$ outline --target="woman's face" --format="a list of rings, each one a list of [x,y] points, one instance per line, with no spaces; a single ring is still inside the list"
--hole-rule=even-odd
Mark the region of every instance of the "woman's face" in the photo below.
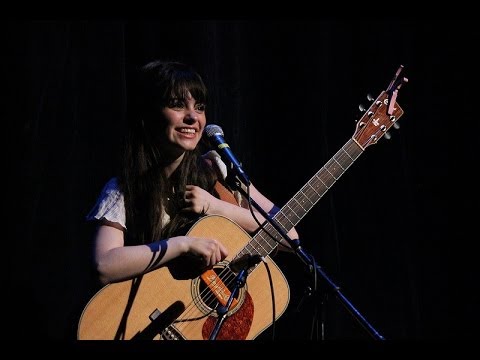
[[[165,142],[161,141],[163,148],[173,156],[179,156],[186,151],[195,149],[199,142],[206,124],[205,104],[199,103],[188,93],[186,99],[171,99],[167,105],[160,111],[165,120],[165,124],[164,133],[162,137]]]

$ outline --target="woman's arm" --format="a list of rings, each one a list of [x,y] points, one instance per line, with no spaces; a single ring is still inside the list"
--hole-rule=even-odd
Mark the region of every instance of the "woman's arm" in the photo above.
[[[259,226],[253,217],[249,209],[224,201],[215,197],[200,187],[191,185],[187,185],[185,196],[186,205],[185,210],[213,215],[222,215],[227,217],[235,222],[247,232],[252,233],[257,230]],[[255,186],[250,184],[250,196],[258,205],[268,213],[274,213],[276,208],[274,203],[257,190]],[[286,234],[292,239],[298,239],[298,233],[294,227]],[[266,220],[255,208],[254,210],[256,217],[261,224]],[[282,244],[287,245],[285,240]]]
[[[213,239],[201,238],[197,238],[186,236],[178,236],[145,245],[129,246],[124,246],[124,234],[123,229],[119,224],[104,220],[98,228],[95,237],[94,259],[99,278],[102,284],[125,280],[153,270],[159,267],[169,261],[183,254],[190,253],[203,259],[205,266],[210,266],[215,264],[222,260],[228,255],[227,250],[221,243]]]

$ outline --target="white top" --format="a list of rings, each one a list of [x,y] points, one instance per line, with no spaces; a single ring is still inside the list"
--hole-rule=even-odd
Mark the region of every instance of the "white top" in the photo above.
[[[107,182],[100,194],[95,205],[86,217],[87,220],[99,220],[103,219],[120,224],[126,230],[126,220],[124,200],[124,195],[120,190],[118,184],[118,180],[114,177]],[[216,151],[212,150],[203,155],[206,158],[211,159],[225,180],[227,174],[227,167],[226,165]],[[164,211],[164,217],[162,222],[165,224],[169,222],[171,217]],[[235,191],[235,197],[238,204],[241,204],[241,196],[240,192]]]

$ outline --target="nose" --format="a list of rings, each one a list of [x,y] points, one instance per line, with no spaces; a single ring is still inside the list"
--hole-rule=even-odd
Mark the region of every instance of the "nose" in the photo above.
[[[192,124],[198,121],[198,118],[199,114],[194,110],[188,110],[186,114],[185,115],[184,121],[188,124]]]

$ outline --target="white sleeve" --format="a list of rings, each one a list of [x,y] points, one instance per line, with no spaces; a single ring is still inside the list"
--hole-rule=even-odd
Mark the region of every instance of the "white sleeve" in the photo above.
[[[123,193],[119,190],[117,179],[115,178],[111,178],[104,187],[95,205],[86,217],[87,220],[98,220],[105,219],[111,222],[119,223],[122,227],[126,229],[126,223],[124,199]]]

